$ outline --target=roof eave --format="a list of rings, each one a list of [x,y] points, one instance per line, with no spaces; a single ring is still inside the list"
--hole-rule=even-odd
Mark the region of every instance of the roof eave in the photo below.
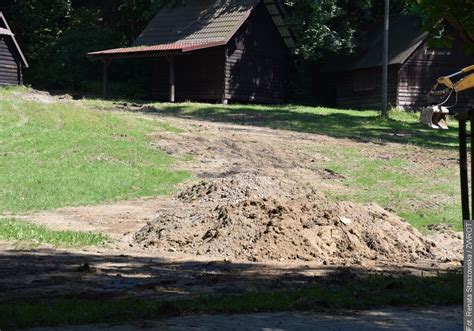
[[[167,49],[159,50],[153,48],[160,45],[150,46],[145,46],[141,50],[137,47],[120,48],[108,50],[87,53],[88,56],[107,59],[118,58],[150,57],[164,56],[175,55],[180,55],[194,51],[204,49],[216,47],[225,45],[227,41],[224,40],[220,41],[216,41],[204,43],[197,44],[183,45],[182,47],[178,47],[174,49]],[[127,52],[127,49],[132,50]]]

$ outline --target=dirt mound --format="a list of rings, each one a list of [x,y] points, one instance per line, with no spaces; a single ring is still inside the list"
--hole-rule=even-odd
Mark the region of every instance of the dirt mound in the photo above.
[[[260,176],[250,173],[244,173],[242,174],[235,174],[222,179],[211,181],[205,181],[190,187],[178,194],[177,198],[185,202],[191,202],[195,201],[204,202],[235,203],[251,197],[255,199],[262,199],[274,196],[282,196],[288,198],[294,195],[295,191],[291,184],[278,181],[274,178],[264,176]]]
[[[313,189],[304,190],[272,178],[250,174],[237,174],[229,177],[198,184],[186,189],[177,196],[179,208],[160,212],[156,218],[135,234],[135,240],[144,247],[152,246],[165,251],[175,251],[233,260],[258,261],[316,261],[326,264],[359,263],[367,259],[396,262],[417,262],[421,260],[437,260],[444,253],[433,241],[423,238],[422,234],[398,217],[373,204],[365,206],[347,202],[330,202]]]

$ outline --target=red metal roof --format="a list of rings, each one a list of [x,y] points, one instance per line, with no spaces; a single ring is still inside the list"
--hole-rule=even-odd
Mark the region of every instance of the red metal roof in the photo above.
[[[121,48],[112,49],[88,53],[88,55],[93,56],[122,55],[143,53],[152,52],[150,53],[173,51],[187,52],[195,50],[219,46],[227,44],[225,40],[206,40],[208,41],[190,42],[179,42],[175,43],[165,44],[146,46],[141,46]]]

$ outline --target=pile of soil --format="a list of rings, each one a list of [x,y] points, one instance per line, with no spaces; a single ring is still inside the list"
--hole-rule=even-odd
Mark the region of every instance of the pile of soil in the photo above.
[[[374,204],[364,205],[347,202],[331,202],[311,187],[301,188],[290,182],[283,182],[274,178],[245,173],[205,182],[189,187],[177,195],[176,208],[160,211],[155,218],[135,234],[135,241],[143,247],[152,247],[169,252],[181,252],[237,261],[312,261],[327,264],[361,263],[365,260],[374,260],[396,262],[418,262],[422,260],[438,260],[446,258],[445,250],[433,241],[426,238],[409,224],[395,215]]]

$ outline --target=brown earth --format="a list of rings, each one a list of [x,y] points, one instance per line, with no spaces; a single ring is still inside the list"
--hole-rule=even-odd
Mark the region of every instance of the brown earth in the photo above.
[[[349,202],[332,202],[324,197],[323,192],[349,190],[342,182],[343,176],[320,165],[329,158],[324,153],[313,150],[308,153],[308,145],[354,147],[374,159],[401,158],[421,166],[427,173],[435,173],[441,167],[456,167],[456,152],[447,151],[428,153],[419,147],[387,143],[360,142],[317,135],[264,128],[217,123],[183,118],[162,117],[168,122],[183,129],[183,133],[154,133],[148,137],[154,146],[180,159],[174,167],[191,171],[196,179],[180,186],[177,194],[171,197],[147,198],[95,206],[67,208],[16,217],[43,224],[51,228],[102,232],[114,239],[107,247],[63,250],[33,247],[25,251],[17,251],[13,243],[0,243],[2,265],[0,287],[4,300],[64,296],[127,295],[131,294],[168,296],[220,292],[230,293],[265,287],[287,287],[289,282],[312,282],[315,277],[338,271],[344,266],[358,273],[378,271],[428,273],[459,267],[462,256],[461,235],[449,229],[433,229],[433,234],[425,236],[394,214],[374,204],[364,206]],[[190,155],[193,161],[185,161]],[[142,114],[157,117],[161,115]]]
[[[189,187],[178,195],[172,210],[160,210],[156,218],[135,234],[135,240],[144,248],[153,247],[166,252],[181,252],[234,261],[308,261],[334,265],[361,264],[367,260],[414,263],[425,260],[445,261],[447,254],[452,259],[461,259],[459,255],[444,249],[442,240],[435,242],[425,237],[410,225],[395,215],[374,204],[364,206],[348,202],[329,202],[313,186],[302,190],[274,178],[245,173],[205,182]]]

